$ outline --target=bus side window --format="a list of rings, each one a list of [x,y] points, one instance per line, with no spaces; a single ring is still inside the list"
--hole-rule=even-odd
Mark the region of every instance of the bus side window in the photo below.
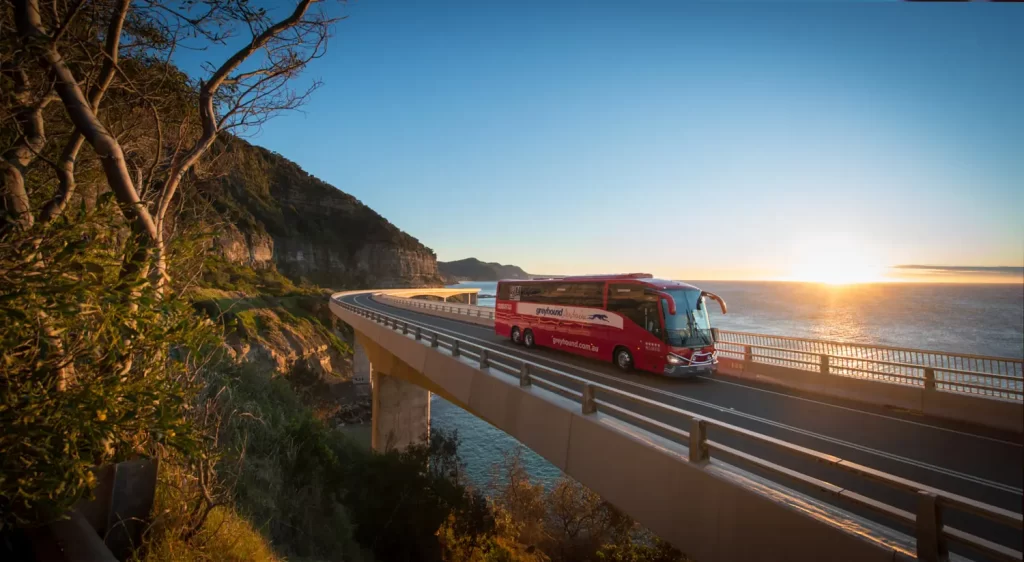
[[[520,295],[522,287],[521,285],[513,285],[506,283],[499,283],[497,288],[496,295],[496,300],[509,300],[516,301],[520,300]]]
[[[603,285],[600,283],[584,282],[586,283],[567,283],[554,286],[553,302],[569,306],[575,306],[593,308],[601,308],[603,303]]]
[[[545,293],[545,284],[541,283],[524,285],[521,291],[521,300],[525,302],[539,303],[544,304],[549,302]]]
[[[642,328],[661,339],[663,332],[658,311],[658,297],[653,294],[648,294],[641,285],[630,284],[610,284],[608,296],[608,310],[624,316]]]

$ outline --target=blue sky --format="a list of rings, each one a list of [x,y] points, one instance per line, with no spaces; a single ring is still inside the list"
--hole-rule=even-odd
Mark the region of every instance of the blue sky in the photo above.
[[[353,195],[435,250],[442,261],[471,257],[520,265],[533,272],[647,271],[680,278],[782,278],[840,239],[846,252],[880,265],[1024,266],[1024,33],[1024,10],[1010,5],[676,2],[412,2],[360,0],[339,8],[350,17],[338,25],[327,55],[308,70],[325,83],[303,111],[276,118],[251,140],[294,160],[311,173]]]

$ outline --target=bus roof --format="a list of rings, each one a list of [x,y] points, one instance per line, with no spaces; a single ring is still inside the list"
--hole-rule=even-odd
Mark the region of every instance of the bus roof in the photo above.
[[[644,273],[632,273],[628,274],[607,274],[540,278],[528,280],[514,279],[503,279],[498,283],[521,283],[544,282],[585,282],[633,281],[659,289],[699,289],[693,285],[680,281],[656,279],[650,274]]]

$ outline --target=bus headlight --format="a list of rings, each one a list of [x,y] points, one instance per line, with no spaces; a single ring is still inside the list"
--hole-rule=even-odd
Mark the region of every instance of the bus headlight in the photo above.
[[[672,353],[668,354],[666,359],[668,364],[673,365],[682,365],[686,360],[679,356]]]

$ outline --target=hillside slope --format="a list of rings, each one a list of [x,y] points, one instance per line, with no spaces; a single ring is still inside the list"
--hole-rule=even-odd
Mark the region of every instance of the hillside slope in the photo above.
[[[220,220],[216,244],[221,254],[231,262],[256,268],[273,267],[297,283],[306,282],[329,288],[435,286],[442,282],[434,252],[353,197],[307,173],[296,164],[280,155],[236,138],[227,138],[216,147],[216,169],[221,170],[220,176],[204,183],[200,192],[215,208]]]
[[[449,262],[438,262],[438,268],[447,283],[462,281],[493,281],[501,279],[529,279],[530,275],[518,266],[512,265],[504,265],[492,262],[483,262],[475,258],[466,258],[466,259]]]

